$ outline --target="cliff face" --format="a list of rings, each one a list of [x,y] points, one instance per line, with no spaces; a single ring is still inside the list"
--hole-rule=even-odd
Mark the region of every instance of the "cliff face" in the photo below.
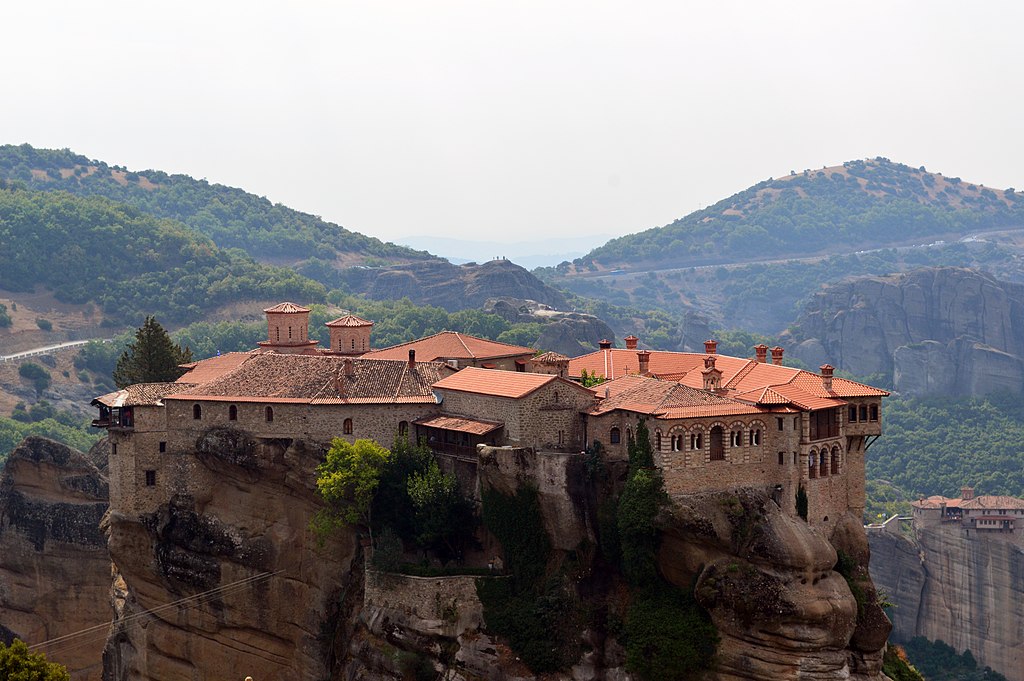
[[[416,304],[438,306],[450,311],[481,307],[490,298],[508,297],[533,300],[564,311],[569,305],[561,293],[546,285],[525,269],[507,260],[494,260],[481,265],[473,263],[458,266],[439,260],[413,263],[382,268],[356,268],[345,271],[346,284],[356,293],[365,293],[369,298],[381,300],[395,300],[407,297]]]
[[[978,394],[998,390],[1020,391],[1024,381],[1024,286],[999,281],[981,272],[956,268],[927,268],[900,275],[858,278],[832,285],[814,297],[802,313],[789,340],[793,355],[814,367],[827,362],[858,375],[893,374],[896,390],[910,394]]]
[[[118,571],[113,585],[117,617],[104,653],[104,680],[155,679],[162,681],[253,677],[268,681],[328,678],[335,659],[331,653],[336,638],[347,639],[349,612],[361,598],[360,553],[351,531],[339,531],[320,547],[310,529],[310,520],[319,507],[314,491],[314,471],[323,451],[299,440],[274,444],[275,450],[242,460],[227,450],[203,448],[188,456],[198,469],[192,474],[213,481],[202,495],[178,494],[153,513],[134,518],[111,513],[107,525],[110,553]]]
[[[945,642],[961,652],[969,649],[981,665],[991,667],[1013,681],[1024,681],[1024,559],[1024,549],[1003,537],[965,532],[958,526],[916,528],[914,540],[891,533],[869,534],[872,553],[871,574],[876,584],[887,593],[894,604],[894,637],[902,641],[917,636]]]
[[[75,681],[97,681],[101,674],[100,655],[111,614],[109,590],[111,567],[100,522],[109,502],[107,481],[81,453],[45,438],[31,437],[22,442],[11,454],[0,476],[0,639],[18,637],[31,645],[97,626],[102,628],[90,634],[43,648],[51,660],[67,665]]]
[[[681,589],[695,583],[696,598],[710,613],[722,639],[716,655],[717,671],[712,677],[722,681],[802,679],[853,679],[881,681],[882,651],[891,626],[878,604],[875,591],[864,569],[853,567],[868,565],[868,546],[858,519],[850,515],[839,523],[830,539],[801,520],[785,515],[765,492],[745,489],[676,498],[673,510],[661,518],[660,527],[665,537],[660,553],[661,570]],[[852,572],[845,576],[835,570],[840,552],[851,562]],[[851,586],[861,595],[855,598]]]
[[[534,342],[536,347],[574,357],[596,349],[600,340],[614,338],[614,332],[604,321],[593,315],[581,313],[560,311],[535,301],[507,297],[488,300],[484,308],[485,312],[496,314],[511,323],[543,323],[544,327],[540,337]]]

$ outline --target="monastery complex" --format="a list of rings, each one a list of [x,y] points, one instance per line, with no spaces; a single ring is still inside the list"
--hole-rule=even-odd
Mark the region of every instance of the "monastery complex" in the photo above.
[[[268,336],[252,352],[230,353],[190,364],[175,383],[137,384],[93,400],[100,413],[93,425],[107,429],[110,440],[111,511],[134,515],[153,512],[176,494],[200,495],[209,472],[192,454],[213,448],[231,452],[239,465],[255,465],[260,457],[282,457],[290,442],[300,440],[327,448],[332,438],[369,438],[389,447],[397,434],[426,441],[439,457],[475,463],[478,444],[523,448],[542,455],[573,456],[597,445],[608,461],[627,459],[627,445],[640,419],[645,419],[668,492],[675,495],[740,487],[767,488],[783,510],[796,515],[798,491],[807,494],[807,522],[828,528],[847,512],[864,513],[864,453],[882,429],[881,402],[888,392],[833,375],[833,367],[824,365],[819,374],[783,366],[783,348],[756,347],[753,359],[718,355],[715,341],[706,341],[704,354],[642,350],[635,336],[626,337],[624,350],[604,340],[597,351],[573,359],[448,331],[385,349],[371,349],[372,323],[350,314],[328,323],[331,345],[324,349],[308,337],[309,309],[288,302],[266,309]],[[579,382],[583,374],[607,379],[591,389]]]

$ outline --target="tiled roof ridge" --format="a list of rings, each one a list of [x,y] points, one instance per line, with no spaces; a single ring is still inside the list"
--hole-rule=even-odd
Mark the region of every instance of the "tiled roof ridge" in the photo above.
[[[748,360],[746,365],[740,368],[726,383],[724,387],[729,388],[734,388],[736,384],[748,375],[755,369],[758,362],[752,360]]]
[[[365,319],[351,313],[348,313],[333,320],[325,323],[325,326],[332,327],[366,326],[373,326],[374,322]],[[344,323],[350,321],[358,322],[354,324]]]
[[[300,305],[298,305],[289,301],[286,301],[263,310],[264,313],[291,313],[310,312],[310,309]]]

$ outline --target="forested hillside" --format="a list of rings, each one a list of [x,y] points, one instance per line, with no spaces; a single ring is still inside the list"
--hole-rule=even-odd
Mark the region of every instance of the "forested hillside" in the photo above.
[[[15,292],[32,290],[37,284],[51,289],[58,300],[69,303],[98,303],[109,320],[132,323],[151,313],[175,323],[195,319],[220,304],[244,299],[321,299],[325,294],[324,286],[284,268],[257,263],[238,249],[224,249],[175,220],[156,218],[137,209],[100,197],[81,197],[62,192],[35,192],[0,180],[0,288]]]
[[[313,215],[300,212],[239,189],[157,170],[131,171],[64,150],[37,149],[25,144],[0,146],[0,178],[20,180],[36,189],[65,191],[86,196],[102,196],[137,207],[146,213],[179,221],[206,235],[222,248],[241,248],[257,259],[269,258],[309,261],[310,275],[325,264],[368,265],[431,259],[429,254],[388,243],[351,231]]]
[[[573,263],[576,270],[686,266],[772,257],[787,257],[829,251],[866,249],[984,228],[1024,224],[1024,198],[1012,190],[995,190],[879,158],[769,179],[665,226],[615,239]]]

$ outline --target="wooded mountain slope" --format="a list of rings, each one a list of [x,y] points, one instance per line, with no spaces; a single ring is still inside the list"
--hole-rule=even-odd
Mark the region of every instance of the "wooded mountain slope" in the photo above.
[[[69,303],[97,302],[111,320],[132,321],[153,313],[168,321],[186,321],[222,303],[246,299],[320,299],[326,294],[323,286],[288,269],[256,263],[239,249],[219,249],[213,242],[174,220],[160,219],[101,197],[79,197],[63,192],[34,192],[0,180],[0,281],[0,290],[29,291],[40,284],[52,290],[57,299]]]
[[[25,145],[0,145],[0,178],[22,180],[35,189],[65,191],[86,196],[99,195],[134,206],[156,216],[175,219],[210,237],[218,246],[242,248],[258,259],[265,258],[319,261],[348,265],[417,261],[435,258],[427,253],[388,243],[346,229],[315,216],[292,209],[239,189],[157,170],[131,171],[80,155],[68,150],[39,149]]]
[[[575,268],[590,269],[682,266],[778,256],[783,257],[845,248],[849,250],[902,243],[910,239],[962,233],[973,229],[1024,223],[1024,198],[1012,190],[995,190],[879,158],[768,179],[700,211],[695,212],[668,225],[615,239],[574,262]]]

